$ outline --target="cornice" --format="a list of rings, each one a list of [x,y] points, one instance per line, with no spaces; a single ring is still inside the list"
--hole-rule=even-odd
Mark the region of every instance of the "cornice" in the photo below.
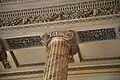
[[[97,70],[110,69],[119,69],[120,67],[120,65],[103,65],[101,66],[93,66],[79,67],[72,67],[67,70],[72,71],[85,70]],[[0,74],[0,77],[6,77],[15,76],[19,76],[22,75],[20,76],[25,75],[29,75],[36,74],[40,74],[44,73],[44,70],[33,70],[35,71],[30,71],[18,72],[8,73],[4,73]],[[118,72],[120,72],[119,70]],[[84,74],[84,73],[83,72],[83,74]]]
[[[24,5],[25,4],[33,4],[37,3],[46,2],[50,0],[1,0],[0,3],[0,4],[2,7],[5,6],[15,5],[20,4]],[[96,1],[90,0],[88,1],[94,2]],[[104,1],[105,0],[103,0],[103,1]],[[78,0],[78,2],[79,2],[79,1]]]
[[[38,3],[45,2],[49,1],[50,2],[49,0],[1,0],[0,2],[0,6],[3,7],[12,5],[16,5],[21,4],[22,5],[29,4],[33,4]],[[81,1],[78,0],[78,2],[81,2],[82,4],[88,2],[93,3],[100,2],[113,1],[115,0],[97,0],[96,1],[94,0],[89,0],[85,1],[87,0]],[[120,1],[118,0],[116,0],[116,1]]]
[[[0,3],[1,6],[5,6],[18,4],[27,4],[32,3],[33,4],[38,2],[38,3],[46,1],[49,1],[47,0],[1,0]]]
[[[54,22],[56,22],[60,21],[59,24],[63,21],[69,20],[67,22],[70,20],[77,19],[82,20],[79,22],[87,22],[92,20],[88,20],[88,18],[92,18],[95,19],[93,18],[94,16],[96,20],[93,21],[97,21],[97,18],[95,17],[101,18],[99,17],[105,16],[107,18],[108,16],[112,16],[116,15],[120,16],[119,14],[120,12],[120,7],[119,5],[120,1],[118,0],[112,0],[108,1],[110,0],[104,1],[104,0],[102,1],[91,1],[78,3],[62,5],[48,7],[40,8],[28,9],[22,10],[10,11],[4,12],[0,12],[0,18],[1,22],[0,26],[3,27],[17,26],[17,27],[21,25],[22,26],[26,26],[26,24],[39,24],[43,23],[47,24],[52,22],[55,24]]]
[[[72,24],[79,23],[85,23],[95,21],[109,20],[116,19],[117,20],[118,19],[119,20],[120,19],[120,15],[118,14],[114,14],[116,15],[109,15],[105,16],[93,17],[86,18],[78,19],[67,20],[59,21],[52,22],[42,23],[35,24],[23,25],[12,26],[6,27],[0,27],[0,32],[11,31],[24,29],[31,28],[45,27],[53,26],[62,25]]]
[[[11,11],[0,12],[0,16],[5,17],[3,18],[8,17],[23,16],[36,15],[44,13],[48,13],[46,14],[50,13],[59,12],[68,11],[72,11],[72,10],[74,11],[77,10],[75,11],[79,10],[83,9],[81,10],[86,9],[84,10],[90,9],[88,11],[92,9],[96,9],[95,8],[97,9],[95,10],[103,8],[106,9],[106,7],[109,8],[113,8],[113,10],[115,6],[115,8],[119,8],[120,6],[119,5],[120,1],[118,0],[105,0],[101,1],[89,1],[85,2],[87,1],[82,2],[67,4],[61,5],[51,6],[39,8],[25,9],[21,10]],[[33,1],[35,0],[31,0]]]

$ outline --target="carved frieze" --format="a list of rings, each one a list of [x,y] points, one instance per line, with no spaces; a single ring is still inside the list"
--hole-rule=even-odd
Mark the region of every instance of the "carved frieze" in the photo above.
[[[79,41],[80,43],[85,42],[97,41],[106,40],[117,39],[117,34],[116,36],[115,28],[107,28],[105,29],[99,29],[93,30],[79,31],[77,32],[79,37]]]
[[[47,34],[45,34],[42,36],[33,36],[25,37],[11,38],[5,39],[10,49],[26,48],[31,47],[41,46],[45,46],[45,42],[50,43],[48,42],[52,39],[51,38],[56,36],[57,37],[65,37],[63,38],[67,39],[72,36],[74,35],[70,33],[69,32],[61,31],[53,31],[55,32],[51,32]],[[85,42],[97,41],[108,40],[118,39],[118,36],[116,30],[118,28],[100,28],[102,29],[87,30],[81,31],[77,31],[77,33],[79,40],[80,43]],[[73,45],[77,43],[72,43],[72,44],[75,48],[76,50],[77,48],[78,47]],[[75,35],[77,34],[73,34]],[[76,39],[75,37],[74,39]],[[75,40],[74,42],[76,42]]]
[[[13,49],[24,48],[32,47],[43,46],[44,45],[40,36],[31,36],[27,37],[23,37],[13,38],[5,39],[9,47],[9,49]]]
[[[101,2],[97,1],[99,2],[93,1],[85,2],[73,4],[69,4],[65,5],[55,6],[43,8],[32,9],[16,11],[4,12],[0,12],[0,27],[11,26],[21,25],[30,24],[38,23],[51,22],[64,20],[81,19],[92,17],[96,17],[101,16],[110,15],[119,14],[120,12],[120,7],[119,5],[120,1],[118,0],[112,0],[108,1],[109,0]]]
[[[8,31],[19,30],[21,29],[34,28],[42,27],[49,26],[61,25],[65,24],[63,25],[68,24],[82,23],[84,22],[85,24],[85,22],[96,21],[106,20],[115,19],[119,19],[120,17],[120,15],[118,14],[113,15],[106,16],[94,17],[87,18],[77,19],[67,20],[63,21],[65,20],[51,23],[38,24],[24,25],[19,25],[8,27],[1,27],[0,30],[1,32]]]

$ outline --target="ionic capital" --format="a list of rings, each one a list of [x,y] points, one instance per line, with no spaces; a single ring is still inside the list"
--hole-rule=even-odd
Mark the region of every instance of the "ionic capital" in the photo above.
[[[64,31],[55,31],[47,33],[42,36],[43,41],[47,48],[48,47],[49,47],[50,44],[56,41],[60,41],[61,40],[66,42],[69,47],[69,55],[73,56],[74,55],[78,52],[79,49],[77,48],[79,48],[77,42],[76,32],[71,30],[68,30]]]
[[[59,38],[57,39],[61,38],[65,40],[66,41],[71,44],[71,42],[72,44],[75,38],[75,32],[71,30],[67,30],[69,31],[55,31],[47,33],[42,36],[42,38],[47,46],[49,43],[49,41],[50,43],[53,38]]]

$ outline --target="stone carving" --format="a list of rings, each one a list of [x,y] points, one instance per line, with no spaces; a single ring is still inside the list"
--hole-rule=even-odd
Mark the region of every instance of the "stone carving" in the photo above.
[[[113,3],[117,0],[113,0],[115,1],[111,1],[113,2],[111,6],[109,1],[108,0],[109,4],[107,4],[104,6],[102,6],[102,5],[107,2],[107,1],[102,4],[101,5],[101,6],[95,6],[95,8],[92,8],[92,6],[89,6],[89,8],[85,7],[83,7],[83,5],[77,4],[72,4],[68,5],[70,6],[69,8],[64,5],[65,6],[61,7],[58,8],[60,9],[57,11],[55,11],[55,10],[57,6],[56,7],[52,7],[54,10],[53,10],[49,8],[47,9],[48,8],[44,9],[47,10],[43,12],[39,12],[39,15],[38,12],[35,14],[35,10],[30,13],[33,13],[32,17],[31,14],[26,15],[28,16],[23,15],[19,16],[15,16],[6,18],[7,17],[0,17],[0,27],[9,26],[21,25],[30,24],[39,23],[50,22],[63,20],[78,19],[86,18],[90,17],[101,16],[108,15],[119,14],[120,12],[120,6],[118,4],[119,2],[118,0],[118,3]],[[4,13],[0,13],[3,16],[6,14],[7,15],[11,14],[9,13],[11,12],[6,13],[2,12]],[[65,8],[65,7],[67,8],[68,8],[68,9],[69,10],[60,10],[61,9],[60,8]],[[11,15],[15,14],[18,15],[18,11],[17,13],[16,11],[15,13],[13,12]],[[73,7],[71,5],[77,6],[76,5],[78,6],[73,8],[71,8]],[[37,9],[36,12],[37,10],[41,11],[43,9]],[[22,12],[20,10],[19,13],[24,13],[26,12]],[[48,11],[48,13],[45,12]],[[97,1],[96,3],[98,4]],[[51,10],[52,12],[49,11]],[[89,5],[88,3],[87,5]],[[81,7],[82,6],[82,9]],[[78,8],[79,7],[81,8]]]
[[[108,57],[100,58],[96,58],[86,59],[82,59],[82,62],[86,62],[95,61],[103,61],[116,60],[120,60],[120,59],[119,55],[118,57]]]
[[[28,37],[24,37],[14,38],[5,39],[9,47],[9,49],[13,49],[26,48],[30,47],[43,46],[44,44],[40,36],[32,36]]]
[[[14,3],[15,2],[22,2],[26,1],[27,2],[38,1],[39,0],[35,0],[0,0],[0,3],[5,3],[10,2]],[[46,0],[40,0],[39,1],[48,1]]]
[[[83,31],[79,31],[77,32],[79,37],[79,41],[80,43],[85,42],[97,41],[101,40],[99,41],[104,40],[106,40],[117,39],[116,32],[115,33],[115,28],[107,28],[105,29],[101,29],[91,30]]]
[[[68,59],[69,64],[70,63],[74,63],[75,61],[74,57],[73,56],[69,56]]]
[[[79,48],[76,41],[76,35],[75,31],[70,30],[68,31],[55,31],[48,33],[44,34],[42,37],[43,41],[46,43],[46,47],[47,46],[53,37],[61,37],[66,40],[70,43],[69,57],[70,58],[68,58],[70,63],[73,62],[74,62],[73,55],[74,55],[78,52]]]
[[[73,71],[86,70],[96,70],[101,69],[99,70],[112,69],[117,69],[115,68],[119,69],[120,67],[120,65],[118,64],[114,65],[99,65],[93,66],[95,65],[89,66],[81,66],[83,67],[79,66],[69,68],[69,71]],[[24,72],[18,71],[10,73],[6,73],[0,74],[0,78],[5,77],[19,76],[30,75],[35,74],[33,75],[37,74],[40,75],[40,74],[45,72],[41,69],[39,69],[35,70],[31,71],[33,70],[22,71]],[[85,75],[85,73],[81,73],[83,74],[79,74],[81,75]],[[96,72],[91,72],[94,74],[95,73],[96,75]],[[114,74],[114,71],[113,72]],[[73,74],[74,74],[74,73],[73,72]],[[86,72],[86,74],[87,74],[87,73]]]
[[[48,33],[47,33],[41,36],[42,37],[38,36],[22,37],[16,38],[12,38],[6,39],[6,41],[10,49],[26,48],[29,47],[41,46],[45,46],[45,44],[47,45],[53,36],[54,37],[62,37],[67,40],[70,39],[71,39],[72,36],[75,35],[76,35],[76,33],[72,34],[68,32],[64,31],[56,31]],[[85,42],[98,41],[105,40],[118,39],[118,36],[116,35],[115,28],[106,28],[104,29],[97,29],[91,30],[79,31],[77,32],[79,39],[79,41],[80,43]],[[72,52],[71,55],[75,53],[77,53],[73,51],[78,51],[79,49],[78,45],[75,45],[78,43],[74,40],[71,45],[72,47],[71,46],[71,51],[69,52]],[[77,36],[73,36],[75,37]]]
[[[42,39],[45,41],[46,45],[50,42],[53,37],[62,37],[69,42],[73,41],[73,37],[75,36],[73,31],[69,30],[70,31],[55,31],[47,33],[42,36]]]
[[[73,45],[76,41],[75,42],[76,38],[75,36],[76,36],[74,31],[70,30],[67,31],[55,31],[48,33],[45,34],[45,36],[44,34],[42,38],[45,40],[46,44],[46,50],[47,56],[45,69],[44,80],[55,80],[53,79],[62,80],[60,79],[65,80],[67,80],[68,68],[68,60],[69,58],[69,62],[73,62],[74,60],[70,53],[70,51],[73,51],[70,49],[74,49],[70,47],[72,47],[75,45]]]
[[[6,53],[4,48],[2,44],[2,41],[0,39],[0,45],[1,43],[0,48],[0,62],[1,60],[3,64],[6,69],[7,69],[11,68],[11,64],[10,66],[8,59],[7,61],[7,53]]]
[[[115,19],[119,19],[120,17],[120,15],[119,14],[115,14],[115,15],[104,16],[94,17],[87,18],[77,19],[69,20],[58,22],[60,21],[51,23],[37,24],[25,25],[21,25],[9,27],[8,27],[3,28],[5,27],[1,28],[0,29],[1,32],[7,31],[11,31],[23,29],[31,28],[35,28],[49,26],[61,25],[65,24],[64,25],[70,24],[81,23],[86,22],[97,21],[106,20]]]

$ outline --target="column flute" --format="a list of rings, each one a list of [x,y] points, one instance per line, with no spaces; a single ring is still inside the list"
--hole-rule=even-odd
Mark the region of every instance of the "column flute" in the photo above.
[[[44,78],[44,80],[67,80],[68,68],[68,59],[69,53],[71,46],[71,44],[73,40],[74,36],[74,32],[70,31],[55,31],[44,35],[43,38],[46,42],[46,53],[47,55],[46,64]]]

